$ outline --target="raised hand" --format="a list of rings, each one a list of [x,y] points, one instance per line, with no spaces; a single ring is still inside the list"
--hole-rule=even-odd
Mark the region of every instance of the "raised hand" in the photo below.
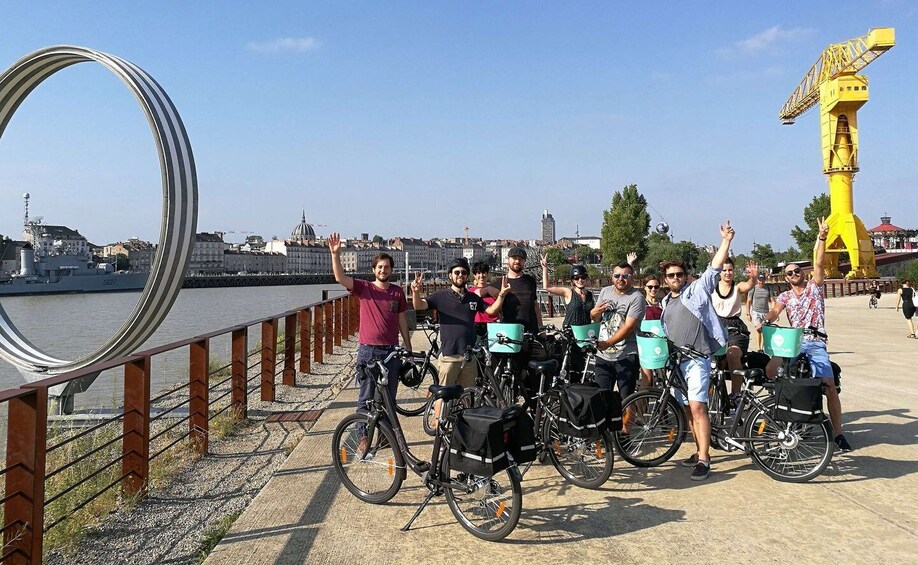
[[[826,238],[828,234],[829,230],[828,224],[825,220],[825,218],[819,217],[817,219],[818,232],[819,238]]]
[[[627,254],[626,259],[629,264],[633,267],[637,259],[637,253],[635,252],[631,252]]]
[[[416,293],[421,291],[422,285],[422,279],[423,273],[420,271],[415,274],[415,278],[411,285],[412,293]]]
[[[547,258],[545,255],[541,255],[540,258],[540,264],[543,269],[547,269],[548,267],[548,263]]]
[[[327,244],[332,254],[337,254],[340,250],[340,236],[338,232],[333,232],[328,236],[327,240]]]
[[[747,264],[747,271],[750,279],[755,279],[758,274],[758,266],[756,262],[751,259]]]
[[[725,221],[725,225],[720,226],[720,230],[722,238],[728,241],[732,241],[735,235],[735,231],[733,229],[730,224],[730,220],[729,219]]]
[[[503,276],[501,282],[501,289],[499,295],[504,296],[512,291],[510,285],[506,276]]]

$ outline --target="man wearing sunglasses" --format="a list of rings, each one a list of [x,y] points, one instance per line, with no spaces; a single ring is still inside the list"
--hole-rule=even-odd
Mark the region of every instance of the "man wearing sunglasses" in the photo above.
[[[612,276],[613,284],[601,289],[596,305],[590,312],[591,320],[601,323],[598,344],[599,353],[595,365],[595,381],[600,387],[610,390],[617,384],[619,394],[623,399],[634,391],[638,373],[636,331],[645,313],[645,301],[643,295],[632,286],[633,268],[628,262],[620,262],[614,268]]]
[[[727,332],[718,317],[712,302],[712,295],[715,290],[735,232],[727,219],[725,226],[720,227],[722,241],[709,266],[701,276],[690,284],[686,284],[687,270],[681,261],[664,262],[661,266],[669,292],[662,302],[663,309],[662,320],[665,333],[674,344],[684,347],[689,346],[709,356],[727,343]],[[688,399],[684,398],[680,391],[676,391],[677,400],[683,403],[696,446],[696,453],[681,463],[684,467],[692,467],[691,480],[703,480],[708,477],[710,469],[710,441],[711,427],[707,409],[710,374],[710,358],[696,359],[689,358],[682,361],[680,367],[688,386]]]
[[[494,315],[500,311],[504,297],[510,290],[505,276],[502,282],[502,287],[491,305],[487,306],[481,296],[466,289],[470,269],[466,258],[457,258],[450,263],[447,270],[450,288],[437,291],[426,298],[422,298],[422,273],[417,273],[411,285],[413,307],[417,310],[435,309],[439,312],[441,351],[438,368],[440,377],[445,385],[458,383],[465,387],[475,386],[477,374],[477,363],[471,362],[463,364],[463,358],[468,346],[474,345],[476,340],[475,317],[478,312]]]
[[[787,264],[784,269],[784,275],[791,288],[776,297],[774,306],[764,318],[764,323],[770,323],[778,319],[782,311],[786,311],[789,326],[803,329],[814,327],[821,333],[825,334],[825,303],[822,291],[822,284],[824,280],[824,262],[826,241],[829,228],[822,217],[817,219],[819,232],[816,244],[812,278],[808,281],[797,264]],[[853,450],[842,432],[842,411],[840,401],[835,386],[833,372],[827,351],[826,339],[816,335],[804,334],[800,351],[809,357],[812,377],[822,379],[829,413],[835,436],[835,443],[842,452]],[[782,357],[773,357],[766,367],[767,376],[773,379],[783,361]],[[761,330],[761,322],[756,329]]]

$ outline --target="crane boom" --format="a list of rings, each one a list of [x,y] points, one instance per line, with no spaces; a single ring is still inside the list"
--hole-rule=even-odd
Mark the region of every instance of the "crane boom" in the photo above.
[[[870,31],[865,35],[832,45],[826,48],[785,103],[778,116],[785,124],[789,124],[816,105],[820,98],[820,84],[843,75],[857,73],[878,57],[890,49],[895,45],[894,28],[877,28]]]

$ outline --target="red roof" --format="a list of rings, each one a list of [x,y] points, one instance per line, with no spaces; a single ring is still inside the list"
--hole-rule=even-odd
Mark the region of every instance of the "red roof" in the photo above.
[[[906,231],[905,229],[894,225],[889,223],[883,223],[867,231],[872,232],[897,231]]]

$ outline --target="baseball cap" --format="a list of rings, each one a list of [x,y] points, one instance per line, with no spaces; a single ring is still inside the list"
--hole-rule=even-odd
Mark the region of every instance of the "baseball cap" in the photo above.
[[[758,280],[760,280],[764,281],[766,278],[764,274],[758,274],[757,277]]]
[[[517,246],[510,249],[508,253],[508,257],[520,257],[523,259],[527,259],[527,252],[521,247]]]

